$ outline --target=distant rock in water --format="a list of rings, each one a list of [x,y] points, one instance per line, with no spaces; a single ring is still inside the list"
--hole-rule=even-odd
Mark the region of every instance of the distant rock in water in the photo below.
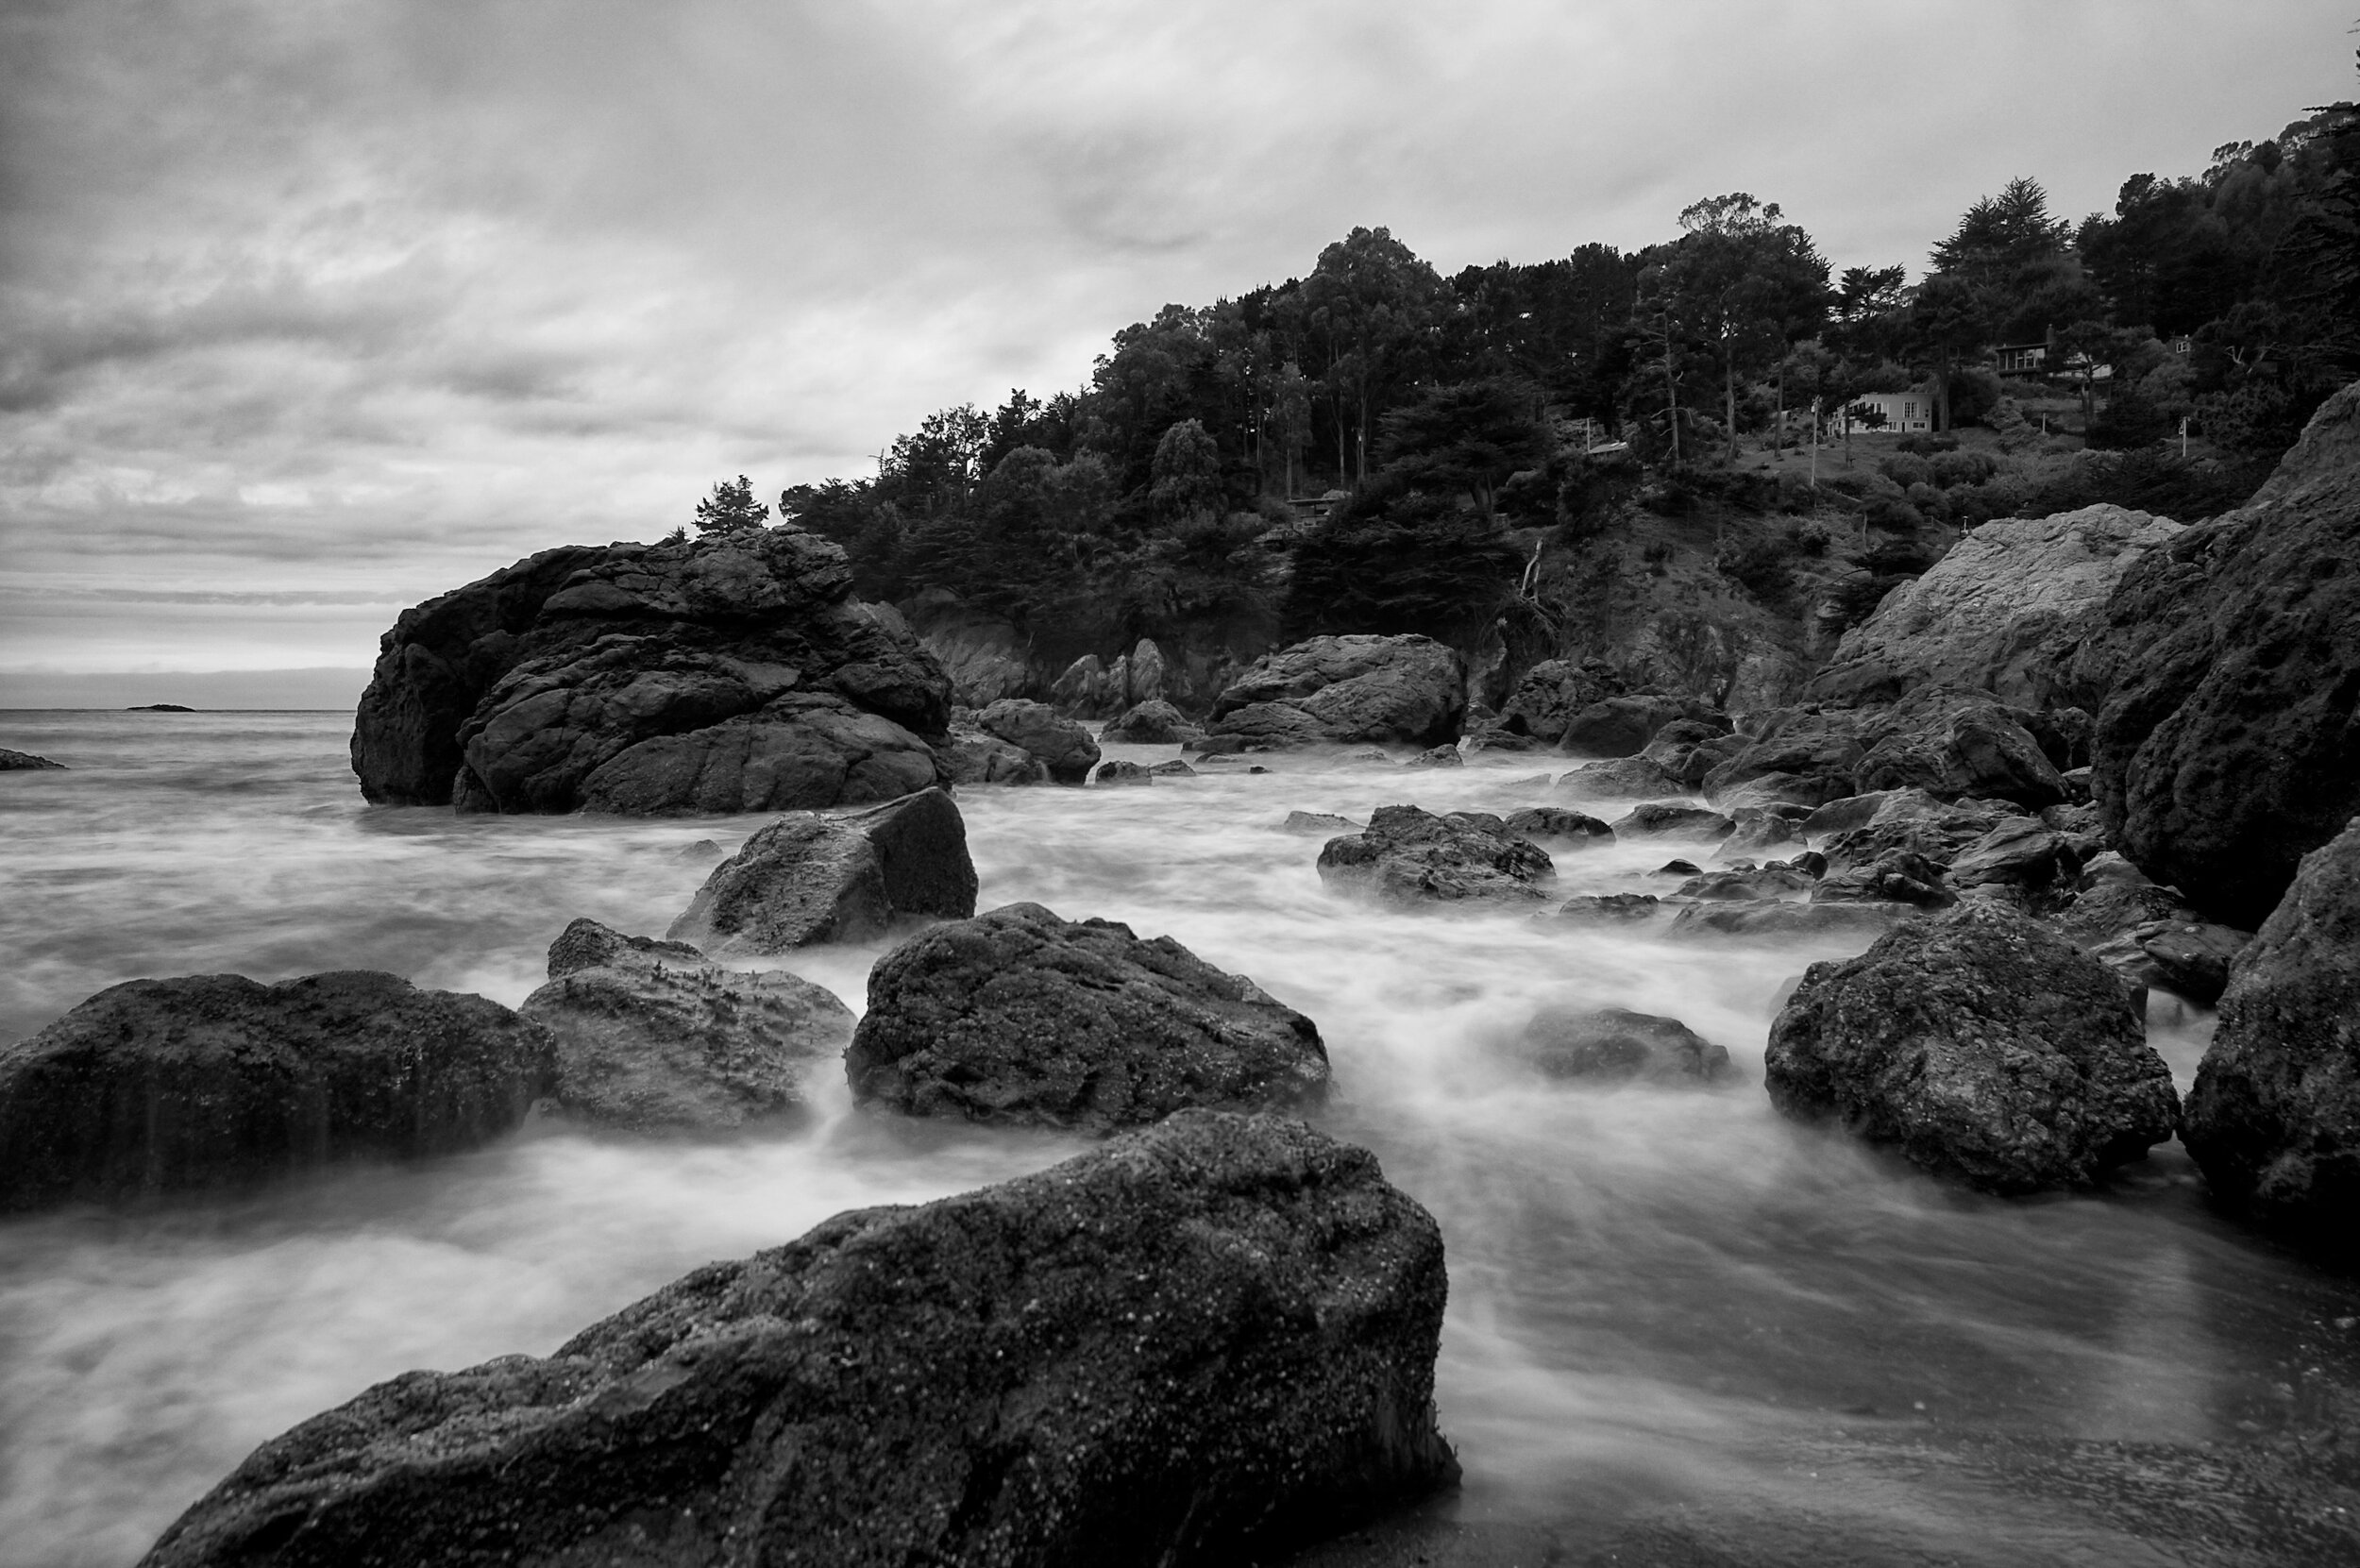
[[[1596,818],[1567,808],[1542,805],[1511,812],[1503,821],[1508,831],[1533,839],[1546,839],[1576,849],[1614,842],[1612,827]]]
[[[1466,713],[1464,661],[1451,648],[1423,635],[1320,636],[1264,656],[1217,696],[1208,733],[1263,745],[1369,742],[1410,744],[1424,749],[1457,741]]]
[[[1202,730],[1189,722],[1177,707],[1163,700],[1152,700],[1136,704],[1107,725],[1102,733],[1102,739],[1108,742],[1137,744],[1178,744],[1202,733]]]
[[[979,729],[1028,753],[1044,767],[1053,780],[1058,784],[1082,784],[1102,755],[1084,725],[1060,716],[1048,704],[1019,699],[1002,699],[978,713],[975,722]]]
[[[155,703],[131,707],[126,710],[129,712],[157,712],[190,713],[198,711],[189,706],[173,703]]]
[[[1323,1090],[1329,1072],[1323,1044],[1312,1020],[1273,1000],[1246,978],[1214,969],[1169,936],[1142,939],[1120,923],[1097,919],[1066,922],[1040,905],[1025,902],[934,928],[880,959],[869,978],[868,1005],[845,1059],[855,1098],[912,1114],[1110,1131],[1154,1121],[1188,1105],[1245,1109],[1289,1105]]]
[[[1936,1174],[2002,1194],[2081,1187],[2171,1137],[2179,1113],[2169,1071],[2149,1044],[2131,993],[2113,973],[2032,920],[1993,904],[1970,902],[1945,915],[1901,925],[1849,962],[1813,964],[1771,1029],[1765,1079],[1774,1105],[1797,1120],[1835,1121]]]
[[[1641,756],[1590,762],[1559,777],[1557,787],[1583,800],[1651,800],[1680,797],[1688,792],[1685,785],[1655,762]]]
[[[458,1374],[409,1373],[265,1443],[169,1528],[145,1560],[149,1568],[334,1568],[379,1560],[423,1563],[1153,1563],[1205,1568],[1274,1558],[1457,1481],[1458,1464],[1435,1425],[1432,1383],[1447,1286],[1441,1231],[1424,1208],[1386,1182],[1374,1156],[1288,1119],[1187,1112],[1035,1174],[935,1203],[845,1212],[786,1246],[693,1272],[538,1358],[512,1355]]]
[[[1679,1020],[1616,1008],[1584,1011],[1556,1008],[1536,1013],[1522,1034],[1519,1051],[1547,1076],[1610,1083],[1639,1081],[1672,1085],[1710,1083],[1729,1073],[1728,1049],[1702,1038]]]
[[[1049,783],[1050,773],[1046,765],[1029,751],[977,728],[954,722],[947,747],[937,749],[956,784],[999,784],[1020,785]]]
[[[1559,733],[1559,750],[1568,754],[1608,759],[1636,756],[1654,740],[1657,734],[1675,722],[1691,722],[1728,733],[1728,720],[1699,700],[1654,695],[1633,695],[1607,698],[1570,715]]]
[[[1370,891],[1387,902],[1410,905],[1493,901],[1539,902],[1556,873],[1549,855],[1492,815],[1458,811],[1439,817],[1409,804],[1377,807],[1365,830],[1330,840],[1320,853],[1316,868],[1323,884]]]
[[[2114,690],[2098,717],[2092,783],[2108,835],[2153,880],[2175,886],[2211,919],[2250,930],[2267,919],[2293,881],[2301,857],[2335,837],[2360,807],[2360,384],[2330,396],[2269,481],[2241,510],[2182,533],[2126,571],[2107,609]]]
[[[350,754],[366,798],[384,804],[455,804],[464,811],[565,812],[582,808],[641,815],[811,808],[886,800],[950,780],[932,746],[948,741],[949,680],[892,611],[855,601],[846,558],[835,545],[790,527],[690,540],[550,549],[404,613],[382,639],[374,677],[360,703]]]
[[[715,870],[666,935],[716,954],[771,954],[819,942],[853,941],[882,934],[902,917],[963,918],[972,914],[978,886],[959,809],[943,791],[930,788],[879,807],[843,815],[794,814],[763,828]]]
[[[0,1049],[0,1212],[84,1199],[120,1201],[235,1186],[346,1160],[410,1158],[470,1150],[514,1128],[554,1081],[554,1043],[540,1026],[482,997],[418,989],[392,974],[342,970],[266,986],[234,973],[133,981],[99,992],[33,1037]]]
[[[1359,831],[1360,825],[1340,815],[1291,810],[1281,825],[1282,831],[1296,834],[1328,836]]]
[[[1091,773],[1089,783],[1093,787],[1146,786],[1153,784],[1153,776],[1149,768],[1135,762],[1118,759],[1102,762]]]
[[[693,946],[625,936],[590,919],[576,919],[550,948],[548,983],[526,999],[518,1012],[547,1028],[557,1042],[556,1099],[566,1110],[590,1121],[644,1131],[717,1131],[798,1114],[805,1105],[804,1075],[816,1061],[835,1057],[850,1039],[854,1020],[851,1009],[827,989],[783,971],[739,972],[710,965]]]
[[[8,749],[0,749],[0,771],[67,770],[67,766],[39,755]]]

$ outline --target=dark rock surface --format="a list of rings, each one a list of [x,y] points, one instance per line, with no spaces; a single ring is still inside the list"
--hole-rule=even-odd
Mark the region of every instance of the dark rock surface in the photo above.
[[[1446,744],[1433,747],[1420,752],[1409,759],[1406,766],[1423,767],[1458,767],[1464,766],[1464,758],[1456,745]]]
[[[1674,837],[1716,841],[1727,838],[1735,829],[1735,822],[1728,816],[1701,807],[1665,802],[1652,802],[1640,804],[1610,825],[1618,839],[1636,837]]]
[[[1568,754],[1598,758],[1621,758],[1639,754],[1666,727],[1679,720],[1716,727],[1727,733],[1728,720],[1695,700],[1654,695],[1631,695],[1606,698],[1569,716],[1559,738],[1559,750]]]
[[[2027,716],[1981,692],[1931,686],[1913,691],[1874,719],[1867,733],[1871,745],[1851,774],[1859,792],[1917,787],[1947,801],[1968,797],[1998,799],[2036,810],[2068,800],[2070,790],[2024,720]]]
[[[1548,660],[1528,667],[1499,710],[1500,723],[1511,732],[1552,743],[1559,739],[1573,715],[1608,696],[1619,684],[1603,666],[1593,667],[1569,660]]]
[[[1149,768],[1136,762],[1118,759],[1102,762],[1092,772],[1089,782],[1093,786],[1112,787],[1151,785],[1154,778]]]
[[[0,748],[0,771],[30,770],[67,770],[66,766],[36,754]]]
[[[1655,895],[1622,893],[1603,895],[1582,895],[1568,899],[1555,910],[1533,918],[1536,921],[1558,922],[1577,925],[1623,925],[1642,923],[1652,919],[1665,907]]]
[[[1039,702],[1013,698],[997,700],[976,714],[976,728],[1030,754],[1047,768],[1052,781],[1061,784],[1081,785],[1101,759],[1101,750],[1083,724],[1060,716],[1052,706]]]
[[[697,948],[623,935],[588,919],[576,919],[549,949],[548,982],[526,999],[518,1012],[548,1029],[557,1043],[556,1099],[566,1110],[590,1121],[638,1130],[723,1130],[796,1114],[805,1106],[804,1078],[813,1062],[838,1054],[853,1032],[852,1011],[827,989],[783,971],[740,972],[710,965]]]
[[[1456,812],[1437,817],[1410,804],[1377,807],[1367,829],[1330,840],[1320,853],[1316,868],[1323,883],[1370,891],[1387,902],[1408,904],[1477,901],[1539,901],[1555,873],[1552,859],[1527,839],[1509,831],[1502,819],[1490,814]]]
[[[1199,776],[1197,770],[1179,759],[1169,759],[1151,766],[1148,770],[1151,775],[1156,777],[1176,777],[1187,778]]]
[[[146,1568],[341,1568],[372,1562],[515,1564],[534,1568],[703,1563],[1222,1564],[1264,1560],[1456,1481],[1458,1465],[1435,1426],[1432,1377],[1447,1286],[1441,1232],[1423,1207],[1386,1183],[1374,1156],[1287,1119],[1189,1112],[1033,1175],[923,1206],[852,1210],[783,1247],[697,1270],[538,1358],[511,1356],[462,1372],[406,1374],[265,1443],[163,1534]]]
[[[1717,852],[1725,857],[1740,854],[1751,854],[1790,845],[1800,845],[1802,837],[1793,819],[1764,808],[1741,806],[1729,812],[1734,826],[1731,835],[1722,842]]]
[[[1749,737],[1729,733],[1723,722],[1681,719],[1664,726],[1639,754],[1674,778],[1686,789],[1700,790],[1711,770],[1741,753],[1754,742]]]
[[[930,930],[880,960],[868,979],[868,1005],[844,1059],[854,1095],[909,1114],[1111,1131],[1151,1122],[1185,1106],[1256,1108],[1290,1104],[1323,1091],[1329,1072],[1323,1045],[1311,1020],[1273,1001],[1248,979],[1214,969],[1169,936],[1140,940],[1124,925],[1101,919],[1067,922],[1038,904],[1016,904]]]
[[[1337,814],[1297,811],[1290,811],[1281,826],[1283,831],[1295,834],[1317,835],[1324,837],[1359,831],[1362,825]]]
[[[1137,703],[1108,724],[1102,733],[1101,739],[1107,742],[1140,744],[1177,744],[1202,733],[1199,727],[1190,723],[1178,708],[1159,699]]]
[[[2248,929],[2264,922],[2291,883],[2301,857],[2335,836],[2360,807],[2360,384],[2331,396],[2269,481],[2239,511],[2187,531],[2143,557],[2126,572],[2108,607],[2116,683],[2098,718],[2092,784],[2108,830],[2121,851],[2157,881],[2176,886],[2211,918]]]
[[[1861,937],[1876,935],[1919,913],[1908,904],[1877,902],[1807,902],[1770,901],[1694,903],[1681,909],[1666,935],[1687,940],[1724,938],[1817,939]]]
[[[372,801],[508,812],[562,812],[581,808],[638,814],[804,808],[889,799],[945,780],[929,743],[945,740],[951,687],[942,670],[893,613],[853,600],[850,568],[837,546],[789,527],[690,541],[566,548],[544,552],[404,613],[382,639],[374,677],[359,706],[350,755],[364,794]]]
[[[1519,1040],[1519,1053],[1549,1076],[1604,1082],[1643,1081],[1659,1084],[1709,1084],[1730,1072],[1728,1050],[1700,1037],[1677,1020],[1614,1008],[1581,1010],[1554,1008],[1542,1010],[1529,1020]]]
[[[2236,956],[2254,939],[2254,934],[2207,922],[2188,920],[2146,921],[2089,950],[2092,955],[2136,986],[2168,991],[2200,1006],[2215,1006],[2226,990]]]
[[[1813,964],[1771,1029],[1765,1077],[1774,1104],[1796,1120],[1836,1121],[1934,1173],[2003,1194],[2083,1186],[2171,1136],[2179,1111],[2168,1071],[2149,1044],[2130,994],[2113,973],[2032,920],[1987,902],[1968,902],[1945,915],[1899,926],[1849,962]]]
[[[1050,782],[1050,771],[1045,764],[1023,749],[971,726],[953,724],[947,746],[938,749],[953,783],[961,785],[983,784],[1034,785]]]
[[[2036,892],[2070,885],[2079,876],[2081,861],[2067,838],[2033,818],[2015,817],[2004,820],[1958,852],[1946,868],[1946,880],[1955,889],[2001,885]]]
[[[770,954],[818,942],[851,941],[881,934],[903,917],[964,918],[972,914],[978,885],[959,812],[946,793],[931,788],[868,810],[840,815],[794,814],[761,829],[715,870],[666,936],[717,954]]]
[[[418,989],[392,974],[342,970],[266,986],[234,973],[133,981],[99,992],[33,1037],[0,1049],[0,1212],[79,1199],[116,1201],[228,1187],[350,1159],[418,1157],[472,1149],[515,1127],[554,1080],[554,1043],[541,1027],[481,997]]]
[[[1811,894],[1815,880],[1804,872],[1780,865],[1744,870],[1733,869],[1701,874],[1682,884],[1675,892],[1675,897],[1704,902],[1774,899]]]
[[[1457,741],[1466,713],[1465,670],[1461,656],[1443,644],[1420,635],[1351,635],[1317,637],[1264,656],[1219,694],[1212,707],[1209,733],[1268,745],[1368,741],[1430,747]]]
[[[2346,1256],[2360,1254],[2360,819],[2305,858],[2284,899],[2233,967],[2216,1032],[2186,1102],[2183,1137],[2216,1193],[2230,1205]]]
[[[1559,777],[1558,787],[1584,800],[1652,800],[1687,795],[1687,787],[1659,765],[1644,757],[1593,761]]]
[[[1612,827],[1596,818],[1563,807],[1542,806],[1518,810],[1508,815],[1503,822],[1509,832],[1531,838],[1562,841],[1567,847],[1579,848],[1613,842]]]

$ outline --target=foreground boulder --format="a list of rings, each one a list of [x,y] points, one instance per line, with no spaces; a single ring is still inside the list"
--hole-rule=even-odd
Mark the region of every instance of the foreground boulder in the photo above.
[[[392,974],[343,970],[267,986],[233,973],[129,982],[98,993],[35,1036],[0,1050],[0,1212],[79,1199],[116,1201],[228,1187],[350,1159],[418,1157],[472,1149],[515,1127],[554,1079],[554,1044],[541,1027],[481,997],[419,989]]]
[[[1408,744],[1423,749],[1457,741],[1466,714],[1464,662],[1451,648],[1423,635],[1320,636],[1264,656],[1215,698],[1208,731],[1214,736],[1231,735],[1260,745],[1367,742]]]
[[[0,771],[67,770],[66,766],[36,754],[8,749],[0,748]]]
[[[1433,1374],[1446,1290],[1442,1239],[1430,1215],[1385,1181],[1374,1156],[1285,1119],[1188,1112],[1036,1174],[927,1205],[849,1211],[784,1247],[700,1269],[579,1335],[544,1360],[514,1355],[457,1374],[411,1373],[268,1442],[163,1534],[147,1568],[334,1568],[360,1562],[639,1563],[1229,1563],[1259,1559],[1400,1506],[1458,1478],[1457,1462],[1434,1425]]]
[[[1495,816],[1463,811],[1437,817],[1410,804],[1377,807],[1365,830],[1330,840],[1323,849],[1316,867],[1323,884],[1367,890],[1391,902],[1412,904],[1493,901],[1538,902],[1555,874],[1551,857]]]
[[[1098,919],[1067,922],[1040,905],[1023,902],[935,928],[882,958],[870,974],[868,1007],[844,1059],[855,1098],[911,1114],[1109,1131],[1152,1122],[1186,1106],[1281,1107],[1323,1091],[1329,1072],[1323,1044],[1311,1020],[1272,1000],[1248,979],[1214,969],[1169,936],[1140,940],[1124,924]]]
[[[2183,1137],[2217,1195],[2263,1221],[2345,1254],[2360,1254],[2360,819],[2306,859],[2284,899],[2234,965],[2219,1005],[2219,1021],[2186,1103]]]
[[[1082,784],[1101,757],[1100,749],[1082,724],[1063,717],[1048,704],[1019,699],[1003,699],[983,709],[974,719],[978,729],[1023,750],[1040,763],[1056,784]]]
[[[771,954],[816,943],[859,940],[885,933],[897,919],[912,917],[963,918],[973,913],[978,884],[958,809],[945,793],[931,788],[868,811],[836,816],[797,813],[762,829],[714,871],[666,935],[716,954]]]
[[[1607,698],[1570,715],[1559,733],[1559,750],[1568,754],[1600,758],[1622,758],[1639,754],[1662,731],[1675,722],[1685,721],[1728,733],[1728,720],[1698,700],[1648,693]]]
[[[523,1002],[518,1012],[548,1029],[557,1043],[556,1099],[567,1111],[590,1121],[637,1130],[722,1131],[801,1113],[806,1105],[805,1077],[815,1060],[838,1055],[853,1031],[852,1011],[828,990],[784,971],[740,972],[710,965],[693,946],[626,936],[586,919],[574,920],[549,951],[548,982]]]
[[[1979,901],[1930,919],[1900,925],[1850,962],[1813,964],[1771,1028],[1765,1079],[1774,1105],[1797,1120],[1839,1121],[1872,1143],[1890,1145],[1920,1169],[2000,1194],[2082,1186],[2171,1136],[2179,1110],[2168,1070],[2148,1043],[2132,995],[2112,972],[2022,915]]]
[[[351,763],[370,801],[502,812],[608,811],[640,815],[810,808],[889,799],[948,780],[930,744],[946,739],[950,682],[894,613],[854,600],[850,567],[836,545],[789,527],[687,540],[550,549],[406,612],[383,637],[372,682],[358,705]]]
[[[1519,1038],[1520,1052],[1547,1076],[1602,1083],[1644,1082],[1670,1085],[1711,1083],[1730,1071],[1728,1050],[1697,1035],[1677,1020],[1615,1008],[1583,1011],[1553,1008],[1536,1013]]]
[[[2108,606],[2116,683],[2098,719],[2092,783],[2111,840],[2155,881],[2175,886],[2211,919],[2252,930],[2268,917],[2293,881],[2301,858],[2336,835],[2360,807],[2360,384],[2329,397],[2269,481],[2239,511],[2183,533],[2130,568]]]

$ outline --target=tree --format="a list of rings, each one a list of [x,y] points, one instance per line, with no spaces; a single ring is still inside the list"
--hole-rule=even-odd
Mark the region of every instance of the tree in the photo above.
[[[1159,439],[1153,458],[1150,500],[1155,517],[1168,525],[1220,517],[1224,510],[1221,458],[1218,447],[1198,420],[1190,419],[1173,424]]]
[[[1990,338],[2001,308],[1992,289],[1961,275],[1938,273],[1925,279],[1912,301],[1906,320],[1906,341],[1913,359],[1931,373],[1934,388],[1938,430],[1950,430],[1952,380],[1960,365],[1979,354]]]
[[[1722,384],[1730,457],[1737,451],[1737,380],[1772,369],[1789,344],[1816,330],[1829,304],[1828,264],[1800,226],[1782,223],[1778,205],[1760,203],[1747,193],[1737,193],[1694,203],[1679,215],[1684,237],[1669,245],[1657,280],[1656,297],[1660,309],[1712,358]]]
[[[770,514],[769,506],[754,500],[748,478],[741,474],[734,482],[716,483],[710,497],[696,504],[694,524],[700,532],[724,535],[754,531],[762,529]]]
[[[1380,420],[1386,471],[1400,476],[1414,489],[1437,489],[1466,496],[1488,520],[1494,516],[1497,488],[1519,471],[1539,467],[1547,461],[1553,442],[1537,413],[1541,400],[1536,388],[1510,377],[1497,377],[1432,387],[1414,400],[1388,412]]]
[[[1446,290],[1433,269],[1383,228],[1355,228],[1344,240],[1327,245],[1302,289],[1309,327],[1328,346],[1326,379],[1340,413],[1347,404],[1353,415],[1349,430],[1340,416],[1337,432],[1339,474],[1349,465],[1360,481],[1368,479],[1368,449],[1378,407],[1395,383],[1409,379],[1417,368],[1418,349],[1441,312]],[[1345,445],[1348,432],[1354,436],[1353,456],[1348,465]]]

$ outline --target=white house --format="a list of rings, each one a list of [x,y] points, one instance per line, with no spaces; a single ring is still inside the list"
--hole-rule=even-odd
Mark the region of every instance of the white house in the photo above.
[[[1862,422],[1858,412],[1871,408],[1883,415],[1883,422],[1872,428],[1886,432],[1930,431],[1935,408],[1930,394],[1913,391],[1895,393],[1863,393],[1851,399],[1840,413],[1842,433],[1871,430],[1873,424]]]

